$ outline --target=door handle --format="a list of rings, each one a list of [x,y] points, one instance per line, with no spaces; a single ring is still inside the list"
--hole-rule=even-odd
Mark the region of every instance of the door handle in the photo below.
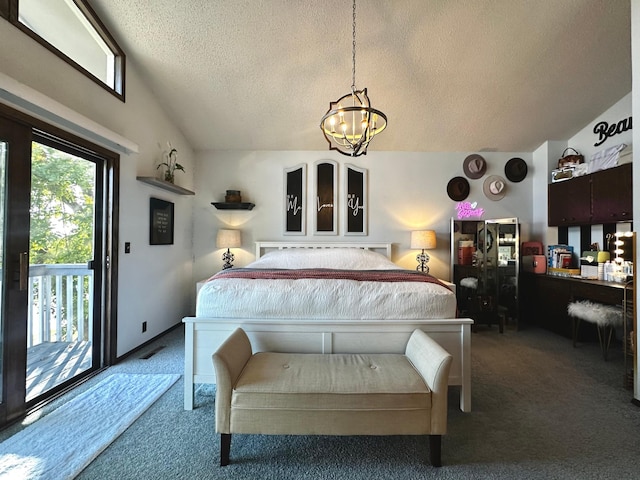
[[[20,272],[19,279],[19,291],[25,291],[28,289],[29,267],[29,261],[28,252],[21,252],[19,255],[19,268]]]

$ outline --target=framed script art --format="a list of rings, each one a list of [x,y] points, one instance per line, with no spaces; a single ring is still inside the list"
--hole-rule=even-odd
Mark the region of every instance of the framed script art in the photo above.
[[[150,198],[150,245],[170,245],[174,243],[174,203],[155,198]]]
[[[315,176],[314,187],[314,234],[319,235],[337,235],[337,180],[338,176],[337,171],[337,162],[327,160],[319,161],[314,164]]]
[[[344,235],[368,235],[368,190],[367,186],[368,178],[368,173],[367,169],[357,167],[353,165],[347,164],[345,166],[346,172],[344,176],[344,189],[346,200],[344,207]]]
[[[284,204],[284,235],[306,235],[306,164],[284,169]]]

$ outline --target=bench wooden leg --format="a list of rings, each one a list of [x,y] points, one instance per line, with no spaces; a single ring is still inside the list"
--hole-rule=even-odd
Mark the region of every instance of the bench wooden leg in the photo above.
[[[429,435],[430,459],[432,466],[437,467],[442,467],[441,458],[441,435]]]
[[[221,434],[220,455],[220,466],[225,466],[229,465],[231,438],[231,434]]]

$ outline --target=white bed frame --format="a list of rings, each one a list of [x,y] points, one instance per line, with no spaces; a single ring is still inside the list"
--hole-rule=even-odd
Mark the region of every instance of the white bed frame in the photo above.
[[[410,334],[417,328],[425,331],[453,356],[448,385],[460,386],[460,409],[468,413],[471,409],[471,370],[470,339],[472,319],[464,318],[401,320],[394,319],[384,320],[290,320],[239,318],[185,317],[185,352],[184,409],[193,410],[194,384],[216,384],[216,379],[211,355],[236,328],[242,327],[250,337],[253,351],[268,351],[314,353],[403,353]],[[256,257],[260,258],[267,250],[293,248],[361,248],[380,251],[391,259],[391,243],[346,243],[256,242]]]

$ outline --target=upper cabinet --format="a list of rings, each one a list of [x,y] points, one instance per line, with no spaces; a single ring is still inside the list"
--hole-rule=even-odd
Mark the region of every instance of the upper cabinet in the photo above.
[[[548,186],[548,226],[567,226],[611,223],[631,221],[633,217],[632,212],[632,164],[628,163],[616,167],[557,183],[553,183]]]
[[[632,221],[632,164],[628,163],[620,166],[602,171],[592,175],[592,216],[591,223],[596,224]]]
[[[561,182],[550,184],[548,190],[548,226],[564,226],[586,224],[590,223],[591,217],[590,205],[591,193],[590,176],[583,176]]]

